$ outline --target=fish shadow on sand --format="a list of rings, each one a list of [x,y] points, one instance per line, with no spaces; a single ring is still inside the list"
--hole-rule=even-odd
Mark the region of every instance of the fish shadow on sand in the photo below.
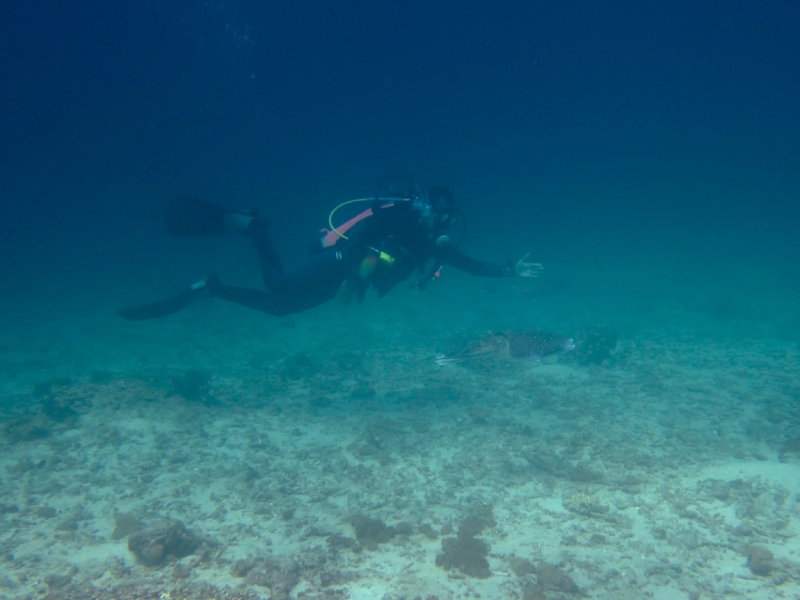
[[[451,354],[443,354],[436,357],[437,364],[442,365],[491,356],[509,356],[517,358],[531,358],[538,361],[543,357],[564,350],[572,350],[575,346],[573,339],[537,330],[523,329],[521,330],[491,331],[480,341],[468,345],[463,349]]]

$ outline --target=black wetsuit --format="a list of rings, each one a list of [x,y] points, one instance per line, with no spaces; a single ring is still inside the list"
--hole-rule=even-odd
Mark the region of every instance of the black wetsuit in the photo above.
[[[267,291],[230,286],[215,282],[210,291],[212,295],[257,310],[278,316],[300,312],[319,305],[333,298],[345,280],[352,284],[360,298],[370,284],[382,296],[433,260],[435,268],[447,264],[473,275],[487,277],[506,277],[514,274],[509,265],[496,265],[472,259],[449,245],[439,249],[435,240],[441,232],[425,224],[419,211],[409,202],[398,202],[384,209],[376,202],[373,206],[373,215],[364,219],[347,232],[347,239],[341,239],[334,246],[321,250],[290,270],[284,270],[270,238],[268,222],[256,220],[250,228],[257,249],[263,278]],[[380,260],[366,279],[359,277],[359,267],[366,256],[377,251],[383,252],[394,260],[390,263]]]

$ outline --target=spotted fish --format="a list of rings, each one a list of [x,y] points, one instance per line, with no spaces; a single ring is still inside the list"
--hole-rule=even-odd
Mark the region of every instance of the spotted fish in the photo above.
[[[506,354],[513,357],[540,359],[545,356],[563,350],[572,350],[575,346],[573,339],[564,337],[541,331],[524,329],[498,332],[492,330],[481,340],[454,354],[444,355],[437,355],[436,360],[437,364],[442,365],[497,354]]]

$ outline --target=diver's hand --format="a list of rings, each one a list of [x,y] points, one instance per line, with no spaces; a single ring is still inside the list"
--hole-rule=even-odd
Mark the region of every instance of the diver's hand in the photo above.
[[[527,262],[526,260],[530,254],[530,251],[517,262],[514,267],[514,272],[516,276],[530,278],[539,276],[544,267],[541,263]]]

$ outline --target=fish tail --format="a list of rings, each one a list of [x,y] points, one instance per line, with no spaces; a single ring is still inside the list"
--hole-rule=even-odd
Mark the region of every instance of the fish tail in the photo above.
[[[444,355],[437,355],[435,361],[439,365],[443,365],[453,363],[461,362],[467,359],[465,357]]]

